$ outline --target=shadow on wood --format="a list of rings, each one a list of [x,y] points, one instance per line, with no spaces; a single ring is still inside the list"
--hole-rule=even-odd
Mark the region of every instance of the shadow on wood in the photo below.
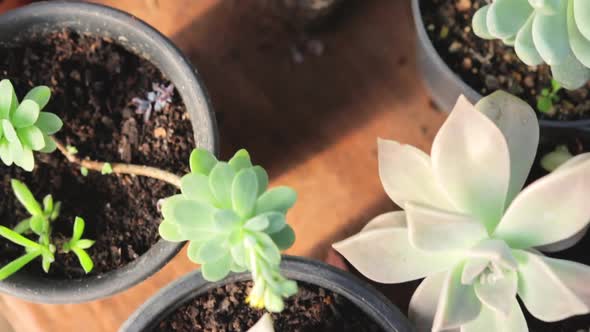
[[[273,14],[270,8],[255,0],[237,1],[222,1],[196,19],[191,25],[172,37],[187,54],[199,71],[210,94],[218,119],[222,141],[222,152],[225,157],[241,147],[247,148],[260,163],[270,168],[271,176],[301,162],[325,149],[355,128],[361,127],[377,110],[369,106],[392,99],[412,99],[414,85],[403,83],[408,79],[413,80],[413,29],[409,20],[394,19],[393,15],[410,15],[409,5],[404,1],[373,1],[351,2],[354,6],[341,13],[328,30],[319,31],[307,36],[291,29]],[[296,64],[293,58],[293,48],[303,43],[306,37],[320,40],[325,50],[321,56],[303,54],[303,63]]]

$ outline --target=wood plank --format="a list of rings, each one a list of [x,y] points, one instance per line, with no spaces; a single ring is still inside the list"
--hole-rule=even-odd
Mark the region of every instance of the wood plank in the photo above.
[[[374,0],[353,2],[328,28],[310,36],[323,42],[325,49],[323,56],[307,56],[302,64],[294,64],[290,48],[305,37],[265,15],[265,7],[253,5],[253,1],[211,0],[191,1],[187,0],[159,1],[160,9],[153,10],[142,0],[124,1],[104,0],[99,2],[116,6],[133,13],[167,34],[191,57],[206,84],[219,119],[223,155],[227,157],[238,148],[244,147],[250,150],[256,161],[268,167],[274,184],[290,185],[299,192],[299,200],[288,217],[299,238],[289,253],[323,259],[332,243],[355,232],[377,214],[395,208],[383,192],[377,173],[376,138],[381,137],[399,140],[427,150],[445,116],[432,108],[415,69],[414,34],[408,1]],[[115,331],[131,312],[163,286],[195,268],[182,254],[149,280],[134,288],[109,299],[78,305],[37,305],[6,297],[2,309],[17,332],[82,330],[86,332]]]

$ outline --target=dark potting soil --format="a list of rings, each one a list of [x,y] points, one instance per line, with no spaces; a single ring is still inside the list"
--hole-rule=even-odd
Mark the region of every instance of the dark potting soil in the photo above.
[[[273,314],[274,325],[276,332],[385,332],[378,326],[355,305],[343,297],[337,294],[319,287],[299,282],[299,291],[296,295],[286,301],[285,310],[279,314]],[[222,286],[194,299],[174,311],[154,328],[153,332],[245,332],[258,321],[262,315],[262,311],[253,309],[244,302],[253,282],[240,282]]]
[[[78,156],[109,162],[124,162],[159,167],[181,175],[187,171],[188,158],[194,144],[192,129],[182,100],[176,94],[172,103],[159,112],[153,112],[149,121],[144,122],[143,115],[137,114],[131,101],[135,96],[146,100],[146,94],[152,90],[152,83],[168,84],[167,78],[151,63],[127,51],[110,40],[63,31],[46,36],[40,36],[13,48],[0,48],[0,78],[10,78],[20,98],[33,86],[46,85],[52,89],[52,97],[45,110],[59,115],[64,122],[63,129],[55,135],[59,140],[78,149]],[[141,177],[106,175],[90,171],[87,177],[82,175],[79,167],[67,161],[58,151],[51,154],[35,153],[36,165],[32,174],[15,167],[0,166],[0,224],[11,227],[28,215],[14,197],[10,185],[11,177],[25,182],[39,201],[48,193],[62,203],[61,215],[53,224],[53,241],[59,244],[70,237],[75,216],[83,217],[86,222],[85,238],[96,240],[95,245],[88,250],[95,264],[94,274],[100,274],[122,267],[144,253],[159,239],[158,228],[160,217],[156,207],[157,201],[174,193],[175,189],[159,181]],[[58,253],[48,275],[49,279],[82,278],[84,274],[75,256]],[[0,238],[0,265],[23,254],[23,249]],[[29,273],[45,276],[37,260],[25,267]]]
[[[485,40],[478,37],[472,32],[471,25],[472,17],[476,10],[487,4],[490,0],[419,0],[426,30],[436,50],[453,71],[459,75],[465,82],[481,94],[486,95],[501,88],[525,100],[536,110],[537,98],[543,89],[551,88],[551,75],[550,68],[545,65],[530,67],[520,61],[516,55],[513,48],[505,45],[499,40]],[[553,109],[547,113],[538,113],[541,118],[561,120],[573,120],[590,118],[590,90],[588,84],[584,87],[570,92],[564,89],[559,92],[560,102],[554,103]]]

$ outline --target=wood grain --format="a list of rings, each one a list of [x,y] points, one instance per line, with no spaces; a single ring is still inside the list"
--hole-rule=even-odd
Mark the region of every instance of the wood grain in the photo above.
[[[299,238],[289,253],[323,259],[331,243],[354,233],[373,217],[395,207],[384,194],[377,174],[376,137],[393,139],[428,150],[434,135],[446,116],[432,108],[415,69],[414,36],[409,1],[374,0],[350,1],[329,26],[312,34],[302,34],[279,22],[254,0],[179,0],[171,1],[135,0],[129,1],[103,0],[98,2],[119,7],[143,19],[172,38],[193,61],[208,89],[218,118],[224,158],[241,146],[249,149],[257,162],[267,167],[275,184],[290,185],[299,192],[299,200],[288,217]],[[6,297],[1,309],[18,332],[57,331],[81,331],[90,332],[115,331],[131,312],[163,286],[195,268],[182,253],[164,269],[142,284],[112,298],[81,305],[37,305]],[[294,64],[291,51],[294,46],[303,44],[307,38],[319,39],[325,48],[322,56],[306,55],[302,64]]]

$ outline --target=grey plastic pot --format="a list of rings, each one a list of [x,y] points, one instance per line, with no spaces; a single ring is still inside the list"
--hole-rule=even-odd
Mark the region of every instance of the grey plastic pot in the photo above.
[[[347,273],[320,262],[300,257],[284,256],[281,267],[285,276],[291,279],[315,285],[341,295],[356,305],[386,332],[407,332],[414,331],[409,322],[394,305],[375,289],[365,282]],[[203,279],[201,273],[197,270],[183,277],[172,283],[151,298],[134,313],[129,318],[120,329],[119,332],[143,332],[150,331],[157,324],[178,308],[198,296],[223,285],[252,279],[249,273],[233,274],[220,282],[210,283]]]
[[[444,61],[440,56],[434,47],[428,35],[424,25],[420,8],[420,0],[412,0],[412,10],[415,26],[417,33],[417,62],[419,71],[423,78],[425,84],[430,93],[435,104],[442,110],[447,112],[451,111],[459,95],[463,95],[474,104],[476,102],[483,97],[476,91],[464,82]],[[590,120],[565,121],[545,120],[539,120],[541,128],[542,134],[559,135],[566,133],[575,135],[579,131],[590,131]]]
[[[190,63],[174,45],[164,36],[142,21],[126,13],[104,6],[77,2],[53,1],[37,3],[0,15],[0,48],[16,44],[33,36],[41,38],[48,33],[65,28],[81,33],[86,33],[109,38],[136,54],[149,60],[157,67],[172,81],[183,100],[189,113],[197,146],[217,152],[217,131],[215,119],[208,98],[198,75]],[[176,244],[160,240],[148,251],[133,262],[124,267],[107,273],[74,280],[51,280],[30,275],[22,271],[0,283],[0,292],[8,294],[28,301],[59,304],[84,302],[103,298],[125,290],[146,279],[163,267],[182,248],[182,244]]]

